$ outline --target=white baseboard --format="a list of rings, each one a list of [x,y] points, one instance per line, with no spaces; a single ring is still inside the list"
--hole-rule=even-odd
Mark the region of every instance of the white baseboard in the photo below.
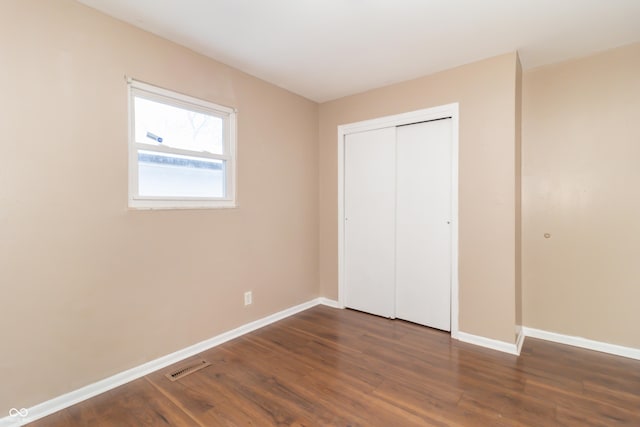
[[[523,327],[523,331],[525,336],[573,346],[606,353],[614,355],[621,356],[637,360],[640,360],[640,349],[621,346],[588,339],[580,337],[571,336],[527,327]]]
[[[524,343],[525,338],[525,334],[523,329],[520,325],[517,329],[516,347],[517,355],[520,355],[522,347]]]
[[[471,334],[460,331],[458,333],[458,338],[460,341],[480,346],[499,351],[514,355],[519,355],[519,351],[522,344],[520,343],[520,348],[518,345]],[[518,341],[523,341],[523,334],[519,334]]]
[[[120,373],[26,409],[29,413],[24,418],[12,411],[17,416],[8,416],[0,419],[0,427],[17,427],[34,421],[127,383],[212,348],[248,333],[318,305],[325,305],[336,308],[340,308],[338,302],[325,298],[316,298],[311,300],[249,323],[201,342]]]
[[[327,298],[321,297],[317,299],[319,304],[327,306],[334,308],[338,308],[341,309],[346,308],[338,302],[338,301]]]

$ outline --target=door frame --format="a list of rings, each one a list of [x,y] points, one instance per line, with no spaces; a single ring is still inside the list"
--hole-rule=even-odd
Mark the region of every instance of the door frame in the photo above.
[[[452,103],[445,105],[367,120],[338,126],[338,283],[338,303],[341,308],[345,308],[345,256],[344,209],[345,141],[345,137],[349,134],[378,129],[447,118],[451,118],[452,122],[451,143],[451,192],[451,331],[452,338],[458,338],[459,326],[459,294],[458,271],[458,197],[459,189],[458,182],[459,160],[459,103]]]

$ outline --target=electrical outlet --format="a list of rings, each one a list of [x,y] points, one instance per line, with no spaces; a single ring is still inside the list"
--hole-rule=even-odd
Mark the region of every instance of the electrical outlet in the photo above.
[[[253,304],[252,303],[252,292],[250,291],[248,291],[244,293],[244,304],[245,306]]]

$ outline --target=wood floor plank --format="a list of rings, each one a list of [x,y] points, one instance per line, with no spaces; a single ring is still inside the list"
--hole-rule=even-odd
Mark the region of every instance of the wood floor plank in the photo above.
[[[134,381],[48,417],[31,424],[38,426],[93,426],[97,427],[118,426],[126,427],[145,426],[162,426],[191,427],[197,424],[169,400],[157,391],[143,378]]]
[[[172,367],[152,374],[33,423],[31,427],[88,426],[194,426],[198,427],[277,426],[348,426],[352,427],[425,426],[451,427],[480,426],[640,426],[640,362],[539,340],[527,339],[520,358],[453,340],[448,334],[406,322],[380,318],[356,311],[318,306],[204,352],[192,359],[205,358],[212,365],[172,382],[164,376]]]

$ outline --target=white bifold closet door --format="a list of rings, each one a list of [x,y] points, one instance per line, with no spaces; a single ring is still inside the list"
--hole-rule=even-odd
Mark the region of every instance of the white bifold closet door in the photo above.
[[[451,295],[451,120],[441,120],[350,134],[345,138],[344,222],[345,306],[385,317],[398,318],[445,330],[450,330]]]

